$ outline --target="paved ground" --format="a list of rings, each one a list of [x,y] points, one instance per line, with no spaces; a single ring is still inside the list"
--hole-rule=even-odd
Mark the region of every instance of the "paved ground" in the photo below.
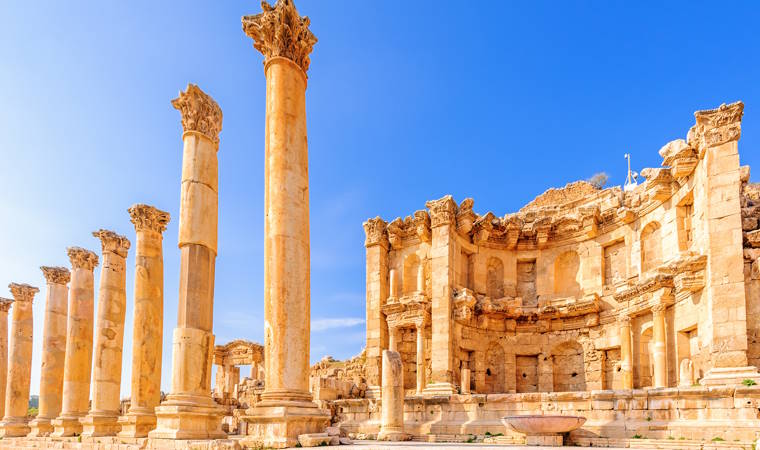
[[[438,443],[416,442],[389,442],[367,441],[356,441],[351,445],[347,446],[343,445],[339,447],[340,450],[347,449],[370,450],[379,449],[406,450],[435,449],[442,449],[449,450],[457,448],[476,448],[479,450],[503,450],[511,448],[529,448],[533,450],[555,450],[559,447],[554,447],[514,445],[499,444],[501,445],[470,443]],[[625,450],[621,448],[606,448],[606,450]]]

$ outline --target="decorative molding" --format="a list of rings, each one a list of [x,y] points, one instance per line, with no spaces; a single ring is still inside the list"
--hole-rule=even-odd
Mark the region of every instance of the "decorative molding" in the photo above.
[[[273,7],[264,0],[261,4],[263,12],[255,15],[242,16],[243,31],[254,41],[254,48],[263,54],[266,59],[277,57],[283,57],[295,62],[306,74],[310,64],[310,53],[318,40],[309,29],[310,19],[306,16],[301,17],[296,9],[292,0],[278,0]]]
[[[79,247],[70,247],[66,250],[73,268],[77,269],[78,268],[84,269],[92,271],[99,263],[98,256],[92,251]]]
[[[387,225],[385,221],[378,216],[372,219],[369,219],[362,224],[365,232],[365,247],[368,247],[376,245],[380,245],[387,250],[389,244],[387,230],[386,232]]]
[[[432,239],[431,226],[431,221],[427,211],[423,210],[419,210],[414,213],[413,221],[417,237],[423,242],[430,243]]]
[[[668,168],[646,168],[641,170],[641,175],[646,178],[646,189],[652,199],[658,202],[661,202],[666,200],[672,196],[672,184],[673,178]]]
[[[39,292],[38,288],[27,284],[11,283],[8,286],[16,302],[32,302],[34,298],[35,294]]]
[[[705,148],[710,147],[717,146],[730,141],[737,141],[741,135],[741,122],[743,114],[744,104],[740,101],[728,105],[722,104],[719,108],[708,110],[696,111],[694,114],[696,121],[696,125],[690,130],[686,141],[691,145],[696,144],[696,147],[700,149],[700,156],[702,155]]]
[[[441,226],[448,225],[452,225],[455,223],[456,217],[457,206],[451,195],[447,195],[442,198],[437,200],[433,200],[426,202],[426,207],[428,208],[431,220],[431,227],[435,228]]]
[[[92,235],[100,239],[103,253],[110,252],[118,255],[126,259],[126,257],[131,244],[129,240],[124,236],[109,230],[101,229],[100,230],[93,232]]]
[[[467,235],[472,229],[477,216],[473,211],[474,200],[471,198],[465,198],[460,204],[456,215],[457,231],[462,234]]]
[[[131,221],[135,227],[136,232],[145,231],[153,231],[158,233],[162,233],[165,231],[170,220],[170,214],[147,204],[135,204],[128,209]]]
[[[0,312],[4,312],[7,313],[14,302],[14,301],[15,300],[6,298],[0,297]]]
[[[45,266],[40,267],[48,284],[59,284],[63,285],[67,284],[70,280],[70,273],[69,269],[63,267]]]
[[[222,111],[218,104],[207,94],[194,84],[188,84],[187,88],[185,92],[180,91],[178,98],[174,99],[171,103],[174,108],[180,111],[182,117],[181,120],[184,132],[196,132],[205,136],[218,146],[219,142],[219,134],[222,129]]]
[[[678,139],[668,143],[660,149],[659,154],[663,159],[662,166],[671,168],[671,173],[674,178],[679,179],[689,176],[694,170],[698,162],[698,156],[695,150],[682,139]]]
[[[477,217],[472,226],[472,238],[474,244],[479,245],[487,242],[494,228],[493,222],[495,218],[493,213],[489,212],[484,215]]]
[[[666,310],[667,309],[667,305],[663,303],[659,303],[652,306],[651,309],[652,314],[655,315],[663,314]]]

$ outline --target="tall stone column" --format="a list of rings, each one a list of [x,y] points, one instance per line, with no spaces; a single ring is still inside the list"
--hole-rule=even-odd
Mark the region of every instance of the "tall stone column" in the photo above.
[[[13,309],[11,315],[10,343],[5,401],[5,414],[0,425],[0,431],[3,437],[13,437],[26,436],[30,431],[28,424],[27,414],[29,401],[33,339],[33,314],[32,305],[35,294],[40,290],[27,284],[10,283],[9,287],[14,298]]]
[[[62,410],[60,415],[52,422],[54,429],[53,437],[64,437],[73,436],[82,432],[81,420],[88,412],[89,404],[93,343],[94,287],[93,269],[98,265],[98,257],[94,252],[78,247],[70,247],[67,252],[72,266],[69,296],[65,363],[64,368]]]
[[[4,417],[5,413],[5,403],[8,368],[8,313],[14,300],[0,297],[0,417]]]
[[[654,372],[653,387],[658,388],[663,388],[667,386],[666,342],[665,341],[666,337],[665,326],[665,315],[666,305],[662,304],[657,304],[651,308],[653,319],[653,356]]]
[[[364,222],[366,257],[366,357],[365,369],[368,387],[367,394],[368,398],[379,398],[381,390],[381,352],[388,345],[389,333],[387,322],[381,308],[386,302],[389,296],[394,297],[398,296],[397,287],[397,270],[388,268],[388,254],[389,244],[387,232],[387,224],[379,217]]]
[[[120,438],[145,438],[156,425],[155,407],[159,405],[161,393],[160,388],[161,378],[163,331],[164,281],[162,235],[170,219],[170,214],[145,204],[135,204],[128,211],[136,232],[134,295],[134,310],[132,348],[131,398],[129,411],[119,419],[121,425]]]
[[[633,369],[632,365],[633,357],[632,349],[631,320],[629,316],[623,315],[618,319],[619,331],[619,336],[621,356],[621,379],[622,389],[633,389]]]
[[[423,390],[426,385],[425,368],[425,338],[424,334],[425,328],[424,324],[421,324],[416,327],[416,336],[417,340],[416,344],[416,390],[418,395],[421,395]]]
[[[397,326],[393,326],[389,325],[389,344],[388,349],[395,352],[398,352],[399,336],[400,331]]]
[[[309,19],[298,14],[291,0],[278,0],[274,7],[262,2],[263,13],[242,18],[244,32],[254,40],[254,47],[266,57],[264,68],[266,78],[265,177],[265,362],[266,368],[265,389],[258,404],[248,412],[250,439],[269,447],[295,446],[298,434],[322,432],[329,422],[328,414],[317,407],[309,391],[310,281],[309,190],[305,97],[309,56],[316,39],[309,29]]]
[[[222,123],[222,111],[214,100],[195,85],[189,84],[186,91],[181,93],[171,104],[182,113],[183,137],[184,143],[179,226],[180,278],[178,323],[173,333],[173,349],[171,394],[156,410],[157,428],[149,433],[149,437],[160,439],[210,439],[227,437],[221,429],[222,409],[213,400],[211,394],[211,372],[214,348],[213,313],[215,262],[217,251],[218,190],[218,165],[217,154]]]
[[[101,240],[102,250],[102,262],[98,298],[98,312],[94,345],[93,394],[91,409],[88,414],[82,421],[84,437],[113,436],[120,430],[118,419],[120,411],[120,392],[125,312],[126,312],[126,258],[131,242],[125,237],[114,232],[102,229],[92,234]]]
[[[425,395],[448,395],[456,392],[453,381],[452,311],[453,313],[452,284],[454,277],[454,238],[457,207],[451,196],[446,196],[438,200],[426,202],[431,219],[432,235],[431,251],[432,289],[432,309],[431,313],[432,343],[431,348],[432,382],[425,389]]]
[[[404,399],[403,366],[400,354],[398,352],[390,350],[384,350],[382,364],[383,375],[381,412],[382,416],[381,428],[378,436],[378,440],[383,441],[401,441],[405,440],[407,435],[404,431]]]
[[[47,287],[45,313],[43,332],[42,363],[40,376],[39,409],[37,417],[30,422],[31,431],[30,436],[48,436],[53,430],[51,422],[61,413],[64,368],[65,360],[68,304],[68,284],[70,280],[70,271],[62,267],[43,267],[41,269],[46,279]]]

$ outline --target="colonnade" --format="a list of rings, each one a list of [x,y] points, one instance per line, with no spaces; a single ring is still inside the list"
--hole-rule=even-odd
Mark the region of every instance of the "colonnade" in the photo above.
[[[653,372],[652,387],[661,388],[668,387],[666,348],[666,337],[665,312],[667,308],[664,303],[658,303],[650,308],[652,316],[652,354]],[[620,365],[622,389],[634,389],[633,365],[634,354],[633,336],[630,316],[624,314],[619,317],[619,335],[621,356]]]

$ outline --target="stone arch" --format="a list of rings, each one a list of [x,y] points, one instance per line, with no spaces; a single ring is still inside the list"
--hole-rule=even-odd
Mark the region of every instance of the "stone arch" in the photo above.
[[[662,261],[662,249],[661,226],[659,222],[653,221],[646,225],[642,231],[640,236],[641,252],[641,268],[642,274],[661,265]]]
[[[567,297],[576,296],[580,293],[580,285],[578,281],[578,277],[580,269],[580,259],[578,254],[574,251],[570,250],[559,255],[554,262],[554,294]]]
[[[505,386],[505,353],[503,348],[497,342],[492,342],[489,346],[485,354],[485,393],[502,393],[506,391]]]
[[[553,376],[554,392],[579,391],[586,391],[584,355],[584,350],[581,344],[574,340],[570,340],[555,346],[552,352]]]
[[[416,254],[412,253],[405,258],[403,270],[403,295],[409,295],[414,293],[417,291],[419,270],[421,263],[420,259]]]
[[[504,265],[500,258],[494,257],[489,257],[487,261],[487,276],[486,281],[487,295],[493,299],[498,299],[504,297]]]

